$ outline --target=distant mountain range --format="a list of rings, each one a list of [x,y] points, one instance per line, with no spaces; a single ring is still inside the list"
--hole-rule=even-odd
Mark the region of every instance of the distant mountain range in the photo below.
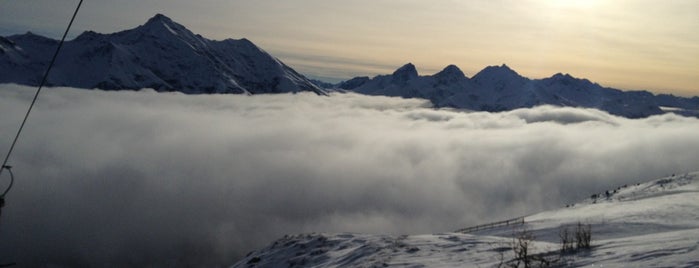
[[[670,111],[681,114],[693,116],[699,116],[699,97],[687,98],[664,94],[656,95],[646,91],[625,91],[601,86],[586,79],[575,78],[568,74],[559,73],[545,79],[530,79],[520,75],[506,65],[487,67],[470,79],[456,66],[450,65],[432,76],[419,76],[414,65],[409,63],[389,75],[380,75],[373,78],[365,77],[358,77],[339,83],[335,87],[341,89],[369,95],[397,96],[407,98],[422,98],[430,100],[436,107],[449,107],[481,111],[501,111],[543,105],[549,105],[594,108],[606,111],[612,114],[632,118],[645,117]]]
[[[325,93],[306,78],[246,39],[214,41],[193,33],[164,15],[158,14],[142,25],[132,29],[110,34],[103,34],[87,31],[72,40],[65,43],[48,79],[48,85],[106,89],[108,90],[153,88],[159,91],[178,91],[190,94],[211,93],[246,93],[250,94],[310,91],[321,94]],[[37,86],[59,41],[29,33],[0,38],[0,83],[14,83]]]
[[[372,77],[357,77],[335,85],[308,79],[246,39],[210,40],[192,32],[162,14],[157,14],[143,25],[132,29],[110,34],[104,34],[88,31],[65,43],[48,79],[48,85],[111,90],[153,88],[159,91],[177,91],[189,94],[226,93],[243,94],[283,93],[308,91],[323,94],[332,90],[344,90],[365,94],[429,99],[437,107],[449,107],[482,111],[501,111],[547,104],[551,105],[596,108],[614,114],[632,118],[645,117],[670,111],[684,115],[699,116],[699,97],[685,98],[669,95],[655,95],[646,91],[624,91],[603,87],[587,80],[560,73],[546,79],[527,79],[505,65],[488,67],[469,79],[458,67],[451,65],[431,76],[419,76],[414,65],[408,63],[391,74]],[[37,86],[59,41],[29,33],[0,38],[0,83],[13,83]]]

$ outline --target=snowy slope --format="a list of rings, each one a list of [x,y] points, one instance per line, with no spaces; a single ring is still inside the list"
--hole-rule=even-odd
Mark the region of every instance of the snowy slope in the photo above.
[[[570,205],[560,209],[527,216],[524,225],[503,227],[468,234],[458,233],[400,236],[357,234],[307,234],[284,237],[265,248],[252,252],[232,267],[439,267],[494,267],[513,258],[511,249],[512,233],[524,229],[529,230],[534,234],[533,251],[547,256],[559,266],[580,267],[584,266],[627,267],[697,267],[699,263],[699,191],[699,172],[664,178],[641,184],[620,187],[594,196],[577,204]],[[564,255],[558,253],[560,248],[558,234],[561,227],[574,226],[579,222],[592,225],[592,249]]]
[[[336,85],[340,88],[364,94],[375,95],[398,96],[408,98],[422,98],[430,100],[438,107],[450,107],[482,111],[501,111],[547,104],[549,105],[594,108],[606,111],[612,114],[633,118],[645,117],[663,113],[670,108],[674,108],[672,112],[693,116],[699,116],[699,97],[685,98],[668,95],[654,95],[645,91],[624,91],[603,87],[586,79],[579,79],[567,74],[558,73],[549,78],[534,80],[523,77],[506,65],[486,67],[472,78],[468,78],[454,65],[447,66],[442,72],[429,76],[419,76],[413,65],[409,63],[390,75],[381,75],[373,78],[358,77]]]
[[[103,34],[86,31],[73,40],[66,42],[48,79],[48,85],[108,89],[130,89],[153,88],[159,91],[178,91],[191,94],[202,93],[271,93],[309,91],[324,94],[321,90],[307,79],[246,39],[214,41],[193,33],[164,15],[158,14],[145,23],[133,29],[110,34]],[[54,40],[28,33],[0,38],[0,84],[8,82],[29,85],[37,85],[58,42]]]

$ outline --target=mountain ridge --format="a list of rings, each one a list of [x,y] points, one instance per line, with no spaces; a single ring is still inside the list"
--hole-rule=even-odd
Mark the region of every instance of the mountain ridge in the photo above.
[[[47,86],[68,86],[82,88],[96,88],[109,90],[153,88],[159,91],[177,91],[190,94],[215,93],[227,93],[250,94],[310,91],[321,95],[326,93],[305,77],[245,38],[240,39],[210,40],[192,32],[163,14],[156,14],[145,23],[134,28],[107,34],[85,31],[72,40],[66,41],[48,78]],[[0,83],[14,83],[37,86],[50,58],[47,54],[54,50],[58,41],[29,32],[24,34],[2,37],[0,43]]]
[[[151,88],[160,91],[175,91],[192,94],[230,93],[239,94],[256,94],[310,91],[324,96],[330,87],[363,94],[428,99],[437,107],[441,107],[494,112],[547,105],[593,108],[629,118],[638,118],[670,112],[699,118],[699,97],[686,98],[665,94],[655,95],[646,91],[626,91],[602,86],[587,79],[577,78],[569,74],[558,73],[546,78],[532,79],[522,76],[506,64],[487,66],[469,79],[457,65],[449,65],[434,75],[419,75],[414,64],[408,62],[391,74],[356,77],[332,86],[318,81],[312,81],[246,39],[210,40],[192,32],[163,14],[157,14],[135,28],[107,34],[85,31],[72,40],[66,42],[47,81],[47,86],[67,86],[80,88],[113,90]],[[0,37],[0,83],[14,83],[33,86],[38,85],[58,41],[28,32],[23,34]]]
[[[593,108],[605,111],[611,114],[632,118],[641,118],[668,112],[672,112],[688,116],[699,116],[699,97],[686,98],[665,94],[655,95],[647,91],[626,91],[602,86],[587,79],[575,77],[569,74],[557,73],[548,78],[531,79],[521,75],[505,64],[486,67],[471,78],[467,77],[456,65],[449,65],[434,75],[418,75],[413,64],[408,63],[389,75],[380,75],[370,78],[365,76],[353,78],[335,85],[336,88],[368,95],[379,95],[409,98],[422,98],[430,100],[437,107],[444,107],[482,111],[496,112],[521,108],[528,108],[540,105],[548,105]]]

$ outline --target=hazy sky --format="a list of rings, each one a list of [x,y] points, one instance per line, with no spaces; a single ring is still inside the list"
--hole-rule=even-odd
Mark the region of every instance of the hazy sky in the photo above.
[[[213,39],[248,38],[299,71],[312,77],[345,79],[355,76],[389,73],[406,62],[414,62],[422,74],[432,74],[449,64],[459,65],[469,77],[486,66],[506,63],[521,74],[531,78],[547,77],[558,72],[568,73],[609,86],[625,89],[642,89],[686,95],[699,95],[699,9],[699,1],[691,0],[658,1],[654,0],[549,0],[434,1],[414,0],[302,0],[298,1],[260,0],[233,1],[213,0],[192,1],[176,0],[113,1],[108,0],[86,0],[72,35],[90,29],[100,32],[112,32],[140,25],[156,13],[163,13],[197,33]],[[0,1],[0,34],[20,33],[28,30],[55,37],[59,36],[77,0]]]

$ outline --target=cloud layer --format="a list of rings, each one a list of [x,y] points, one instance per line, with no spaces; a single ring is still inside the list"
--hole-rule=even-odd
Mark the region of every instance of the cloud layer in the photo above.
[[[467,112],[430,109],[427,101],[343,94],[321,97],[310,94],[257,96],[161,94],[149,91],[135,92],[110,92],[57,88],[44,91],[11,160],[17,179],[0,219],[0,258],[28,265],[50,263],[68,265],[148,265],[227,264],[283,235],[304,232],[427,233],[448,231],[488,221],[519,216],[565,205],[605,189],[667,175],[699,169],[699,120],[670,114],[632,121],[595,110],[544,106],[501,113]],[[33,93],[32,88],[0,84],[0,151],[5,152]],[[7,179],[5,173],[0,181],[4,187]]]

